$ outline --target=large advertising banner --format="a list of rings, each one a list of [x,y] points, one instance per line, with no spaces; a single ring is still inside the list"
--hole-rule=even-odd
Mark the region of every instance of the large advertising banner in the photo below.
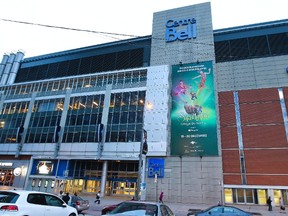
[[[214,156],[218,155],[217,136],[217,125],[214,90],[213,69],[212,61],[206,61],[208,62],[193,63],[189,64],[177,65],[172,66],[172,99],[171,122],[171,155],[192,156]]]

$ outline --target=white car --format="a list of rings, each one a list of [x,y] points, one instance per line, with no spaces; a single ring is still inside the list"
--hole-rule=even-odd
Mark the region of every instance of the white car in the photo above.
[[[161,203],[154,202],[138,201],[124,201],[118,205],[111,211],[107,214],[110,216],[110,215],[121,216],[169,216],[175,216],[171,209],[166,205]],[[106,213],[105,216],[107,216]]]
[[[64,216],[78,216],[77,210],[73,207],[69,206],[61,199],[58,196],[48,193],[34,191],[16,190],[0,190],[0,216],[4,215],[7,216],[22,216],[26,215],[33,216],[55,216],[59,215]]]

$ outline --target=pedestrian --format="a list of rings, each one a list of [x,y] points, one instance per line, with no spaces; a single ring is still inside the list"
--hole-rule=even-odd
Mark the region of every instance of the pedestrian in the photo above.
[[[280,209],[280,213],[284,213],[285,212],[285,208],[284,203],[281,197],[279,199]]]
[[[69,193],[67,192],[65,196],[62,197],[62,199],[67,205],[70,199]]]
[[[76,192],[75,192],[71,199],[71,206],[75,208],[76,208],[76,203],[79,199],[79,198]]]
[[[98,193],[96,195],[96,200],[94,201],[96,204],[96,201],[99,205],[100,203],[100,191],[98,191]]]
[[[159,196],[159,202],[162,203],[163,203],[163,199],[164,193],[162,191]]]
[[[58,195],[58,197],[62,199],[63,195],[63,191],[61,189]]]
[[[272,211],[272,201],[270,195],[267,200],[268,210],[268,211]]]

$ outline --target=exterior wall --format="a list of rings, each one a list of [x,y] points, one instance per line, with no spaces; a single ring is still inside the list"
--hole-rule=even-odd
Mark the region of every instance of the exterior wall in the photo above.
[[[158,200],[159,193],[163,191],[165,195],[165,200],[186,203],[199,203],[214,204],[223,198],[223,188],[252,189],[267,190],[267,195],[273,195],[273,189],[287,191],[288,171],[288,163],[285,159],[288,153],[287,136],[287,112],[284,113],[279,88],[283,88],[284,96],[284,103],[288,109],[287,65],[288,59],[287,55],[219,63],[215,63],[214,43],[210,3],[204,3],[181,8],[154,13],[150,67],[142,69],[147,71],[147,82],[131,83],[131,86],[122,85],[114,88],[108,93],[104,88],[86,89],[79,87],[84,80],[78,79],[80,84],[70,91],[46,92],[33,93],[35,98],[30,95],[18,95],[14,98],[8,94],[1,97],[0,109],[5,101],[12,102],[41,100],[55,98],[65,98],[67,102],[72,97],[99,94],[106,94],[140,90],[146,92],[143,129],[148,133],[148,150],[147,159],[158,157],[165,160],[164,178],[158,178],[156,183],[154,178],[143,177],[147,186],[145,193],[147,200]],[[171,156],[170,146],[171,130],[170,112],[171,106],[171,65],[177,65],[203,62],[212,60],[215,85],[216,99],[216,106],[219,116],[217,120],[219,156],[204,157]],[[105,161],[128,160],[138,162],[139,158],[140,142],[118,142],[106,144],[100,158],[98,156],[98,143],[62,143],[56,160],[98,160]],[[19,149],[19,144],[13,143],[0,143],[2,155],[0,162],[15,161],[15,165],[25,166],[26,170],[15,182],[25,186],[29,177],[29,159],[31,167],[32,159],[50,159],[54,156],[56,143],[23,143],[19,158],[13,158]],[[166,21],[170,19],[178,20],[196,18],[197,37],[195,39],[179,40],[167,43],[165,39]],[[234,92],[238,95],[240,101],[236,102]],[[43,64],[41,60],[35,60],[36,64]],[[120,71],[108,71],[109,75]],[[148,64],[145,54],[144,65]],[[45,61],[49,63],[49,55]],[[28,155],[23,160],[22,155]],[[67,176],[62,175],[64,181]],[[31,175],[30,180],[36,176]],[[286,195],[286,204],[288,200]]]
[[[152,45],[150,65],[152,66],[154,65],[179,64],[179,62],[185,63],[189,63],[199,61],[205,61],[209,60],[214,59],[214,44],[210,3],[202,3],[204,4],[199,4],[175,9],[154,13],[153,21],[152,40]],[[197,34],[197,38],[188,40],[171,42],[167,43],[165,40],[165,29],[166,21],[170,19],[177,20],[187,19],[190,18],[196,18]]]
[[[146,194],[148,200],[158,200],[159,192],[164,191],[165,200],[170,200],[174,202],[189,203],[202,204],[200,203],[214,204],[221,200],[221,196],[222,192],[221,187],[222,173],[221,158],[219,157],[167,157],[165,160],[165,179],[158,178],[157,183],[155,183],[155,178],[148,178],[147,183],[148,185]]]
[[[252,89],[278,87],[283,87],[287,86],[287,76],[286,69],[288,60],[288,56],[282,55],[284,56],[279,56],[263,58],[249,59],[251,60],[234,61],[216,64],[217,72],[217,76],[216,80],[219,92],[227,91]]]
[[[286,184],[288,176],[288,161],[284,159],[287,154],[288,149],[285,123],[283,116],[288,115],[282,110],[278,89],[283,87],[284,101],[287,101],[287,74],[285,70],[287,66],[287,56],[271,57],[221,63],[216,63],[217,73],[217,81],[218,87],[222,151],[224,183],[224,188],[240,188],[267,189],[267,195],[271,196],[277,205],[278,198],[274,198],[274,194],[273,190],[287,190]],[[233,92],[237,92],[239,100],[239,109],[241,129],[241,135],[237,129],[236,109]],[[241,172],[241,165],[240,161],[241,149],[239,141],[240,136],[243,143],[245,166],[245,173]],[[245,185],[242,180],[243,174],[247,180]],[[286,196],[283,196],[286,201]]]
[[[169,86],[170,66],[155,66],[148,69],[147,79],[146,102],[144,117],[144,127],[148,134],[149,149],[148,150],[148,156],[167,156],[167,152],[169,152],[168,142],[169,138]]]
[[[214,66],[215,59],[214,48],[214,43],[210,3],[204,3],[155,13],[154,12],[153,23],[152,44],[150,65],[175,65],[195,62],[212,61]],[[221,157],[173,157],[169,156],[169,147],[165,161],[165,178],[159,179],[157,189],[153,179],[146,178],[147,184],[147,188],[146,195],[149,200],[157,197],[157,193],[164,192],[166,199],[186,203],[207,203],[214,204],[221,199],[222,169],[222,161]],[[167,20],[179,21],[179,20],[196,18],[197,35],[196,39],[177,40],[173,42],[166,42],[165,38],[166,24]],[[158,95],[157,97],[166,95],[170,96],[171,89],[165,87],[171,85],[169,82],[165,83],[164,94],[162,89],[159,95],[159,88],[163,89],[156,79],[153,83],[147,82],[147,101],[149,101],[150,89],[152,85],[156,85],[152,91],[156,90]],[[168,129],[167,140],[170,140],[170,122],[164,127]],[[186,26],[181,26],[177,28],[177,33],[186,28]],[[220,147],[220,139],[218,139],[218,150]],[[216,93],[217,83],[214,83]],[[218,103],[216,97],[216,110]],[[212,73],[218,73],[214,69]],[[145,120],[145,126],[149,122]],[[219,149],[219,155],[221,155],[221,151]],[[166,115],[166,110],[163,111]],[[168,146],[172,145],[169,142]],[[167,114],[170,114],[168,110]]]

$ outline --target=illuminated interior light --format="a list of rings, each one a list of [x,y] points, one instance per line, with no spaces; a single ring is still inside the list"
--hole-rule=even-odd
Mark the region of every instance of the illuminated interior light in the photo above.
[[[79,105],[83,107],[87,107],[85,105],[79,102]]]
[[[98,103],[94,101],[93,102],[94,105],[98,106]]]
[[[1,121],[0,124],[0,128],[4,128],[5,124],[5,121]]]
[[[153,104],[149,102],[148,101],[146,106],[148,109],[152,109],[153,108]]]

